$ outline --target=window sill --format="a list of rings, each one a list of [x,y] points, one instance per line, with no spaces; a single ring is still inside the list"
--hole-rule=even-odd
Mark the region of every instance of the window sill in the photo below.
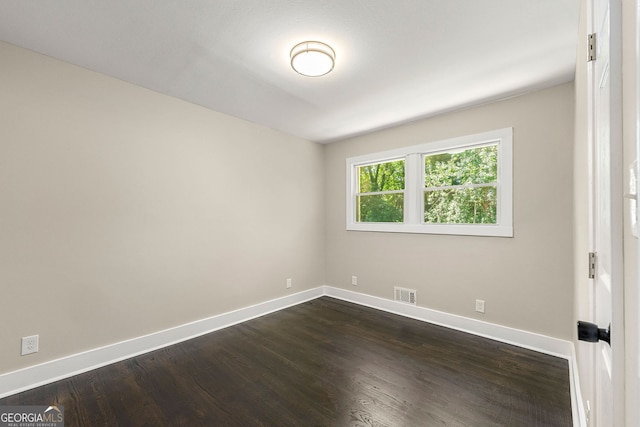
[[[513,237],[513,228],[509,226],[504,226],[488,224],[462,225],[445,224],[439,225],[392,223],[351,223],[346,226],[347,231],[361,231],[378,232],[401,233],[426,234],[451,235],[479,236],[490,237]]]

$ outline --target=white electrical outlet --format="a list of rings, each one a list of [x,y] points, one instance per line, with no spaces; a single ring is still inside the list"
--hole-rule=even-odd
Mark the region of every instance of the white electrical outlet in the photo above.
[[[358,284],[358,280],[357,276],[352,276],[351,280],[351,284],[354,286],[357,286]]]
[[[477,299],[476,302],[476,309],[475,307],[476,312],[481,313],[485,313],[485,302],[486,301]]]
[[[32,335],[34,336],[22,337],[22,348],[21,355],[25,355],[34,353],[38,352],[39,348],[39,335]]]
[[[292,287],[292,280],[291,278],[287,278],[286,281],[286,287],[287,289]]]

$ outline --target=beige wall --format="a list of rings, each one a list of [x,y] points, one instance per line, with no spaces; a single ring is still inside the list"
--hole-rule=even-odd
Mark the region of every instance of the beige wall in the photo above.
[[[320,285],[324,282],[323,180],[323,147],[5,44],[0,43],[0,316],[0,373],[168,328]],[[20,337],[39,333],[41,352],[21,358]],[[286,277],[293,278],[293,289],[285,290]]]
[[[572,84],[564,84],[553,88],[467,110],[463,110],[330,145],[325,150],[326,248],[327,284],[385,298],[393,298],[393,285],[417,289],[417,305],[564,339],[571,339],[573,331],[573,251],[572,184],[574,97]],[[514,238],[426,235],[345,231],[345,159],[349,157],[496,129],[514,127]],[[486,300],[486,314],[476,314],[475,298]],[[351,275],[358,276],[358,287],[351,286]]]

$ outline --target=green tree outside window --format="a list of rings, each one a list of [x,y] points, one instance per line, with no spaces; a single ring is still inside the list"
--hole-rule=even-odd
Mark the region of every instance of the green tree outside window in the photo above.
[[[497,218],[498,145],[491,145],[452,152],[448,152],[425,156],[424,223],[467,224],[496,224]]]
[[[405,160],[396,160],[387,162],[365,165],[357,167],[358,189],[356,196],[356,222],[404,222]]]

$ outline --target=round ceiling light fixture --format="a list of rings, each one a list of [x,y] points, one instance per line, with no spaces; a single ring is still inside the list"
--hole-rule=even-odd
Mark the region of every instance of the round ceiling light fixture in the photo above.
[[[325,75],[334,69],[335,61],[335,52],[331,47],[324,43],[316,41],[305,41],[294,46],[290,52],[291,66],[295,71],[302,75],[312,77],[317,77]]]

